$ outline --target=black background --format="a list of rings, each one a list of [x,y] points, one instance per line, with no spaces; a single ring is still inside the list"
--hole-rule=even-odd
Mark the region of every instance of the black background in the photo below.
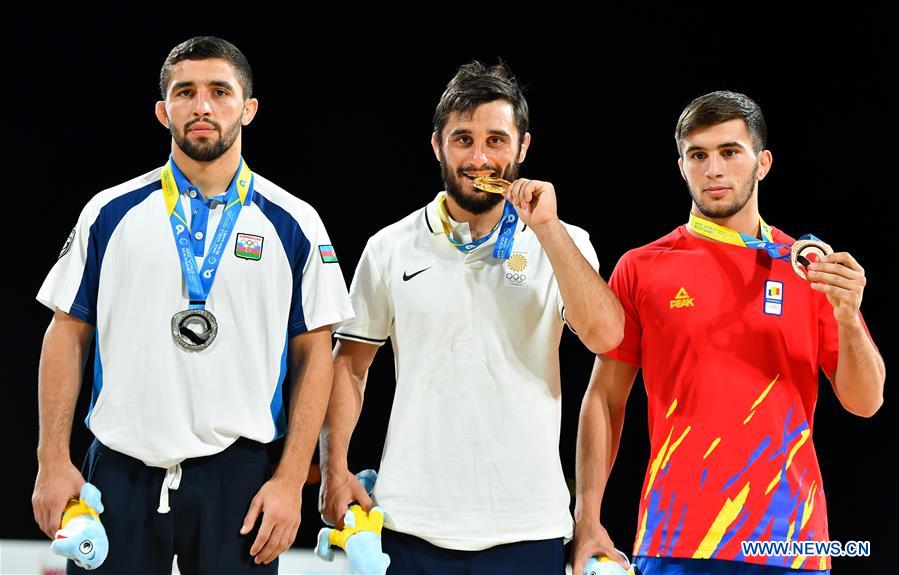
[[[419,27],[342,22],[338,16],[238,21],[214,26],[198,4],[196,14],[148,14],[145,21],[79,13],[50,20],[35,16],[11,22],[14,41],[7,48],[7,156],[14,187],[6,180],[12,249],[6,259],[16,271],[5,278],[11,332],[5,345],[4,430],[8,448],[3,483],[7,496],[0,538],[42,538],[33,520],[29,499],[36,471],[37,417],[36,378],[41,339],[52,314],[33,299],[86,201],[95,193],[153,169],[166,161],[171,139],[153,115],[160,65],[173,45],[193,35],[218,34],[241,47],[253,66],[259,114],[244,132],[244,155],[253,169],[315,206],[326,223],[348,283],[367,237],[428,202],[442,185],[429,143],[434,105],[457,66],[474,58],[491,63],[502,57],[524,84],[531,110],[532,145],[521,175],[555,183],[561,218],[589,230],[606,278],[623,252],[658,238],[686,220],[691,202],[678,172],[672,133],[679,113],[692,98],[719,88],[745,92],[760,104],[767,119],[774,164],[759,193],[764,219],[794,236],[811,232],[858,257],[869,279],[862,311],[884,358],[891,364],[894,341],[886,316],[894,304],[888,276],[896,175],[894,59],[888,54],[882,14],[833,15],[822,22],[804,18],[788,23],[774,14],[745,13],[702,20],[644,10],[627,18],[585,19],[575,13],[558,22],[533,14],[527,27],[488,25],[454,6]],[[813,433],[826,487],[831,540],[871,540],[871,559],[835,559],[838,574],[886,564],[898,532],[892,517],[899,511],[895,475],[897,412],[887,389],[885,406],[871,419],[860,419],[843,410],[823,377]],[[602,518],[619,548],[630,550],[648,449],[645,391],[639,379],[629,401],[621,449],[606,494]],[[378,466],[394,389],[393,363],[388,344],[380,351],[371,371],[365,407],[350,451],[353,469]],[[562,341],[563,423],[560,449],[566,476],[573,477],[577,416],[593,357],[569,332]],[[298,546],[311,547],[320,524],[315,507],[317,486],[306,486]],[[82,424],[89,398],[89,374],[76,411],[72,453],[79,465],[91,437]]]

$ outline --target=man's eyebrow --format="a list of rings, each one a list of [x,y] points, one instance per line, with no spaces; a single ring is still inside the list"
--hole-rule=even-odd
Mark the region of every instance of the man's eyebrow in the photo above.
[[[459,135],[469,135],[473,132],[467,128],[458,128],[451,131],[448,135],[451,137]],[[488,134],[501,136],[507,138],[511,138],[510,134],[504,130],[496,129],[491,129],[493,130],[488,130]]]
[[[733,141],[729,142],[723,143],[717,146],[717,149],[734,148],[732,147],[746,148],[746,146],[741,143],[737,141]],[[686,153],[689,153],[693,151],[703,151],[706,149],[704,147],[695,145],[687,148]]]
[[[215,80],[208,82],[208,86],[215,86],[222,87],[226,88],[231,91],[234,91],[234,86],[230,82],[223,80]]]
[[[230,82],[223,80],[212,80],[206,83],[207,86],[222,87],[226,88],[229,90],[234,91],[234,86]],[[197,83],[193,81],[180,81],[174,83],[171,88],[172,91],[176,91],[183,88],[188,87],[194,87]]]
[[[176,82],[171,86],[171,91],[176,91],[182,88],[187,87],[192,87],[195,85],[193,81],[182,81]]]

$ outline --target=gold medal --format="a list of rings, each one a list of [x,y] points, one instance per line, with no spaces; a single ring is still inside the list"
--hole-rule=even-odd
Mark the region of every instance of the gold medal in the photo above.
[[[503,194],[508,187],[511,186],[511,182],[505,180],[500,178],[495,178],[482,176],[475,179],[473,184],[475,188],[491,193],[499,194]]]

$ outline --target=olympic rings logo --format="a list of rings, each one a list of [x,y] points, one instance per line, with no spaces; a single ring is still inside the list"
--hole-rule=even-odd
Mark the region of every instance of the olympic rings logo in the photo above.
[[[516,284],[520,284],[527,279],[526,274],[514,273],[508,272],[505,276],[507,280]]]

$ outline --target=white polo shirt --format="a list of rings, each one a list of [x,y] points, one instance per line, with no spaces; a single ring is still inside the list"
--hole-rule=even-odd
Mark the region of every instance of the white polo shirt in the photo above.
[[[449,244],[435,210],[441,192],[430,204],[374,235],[368,242],[355,273],[350,292],[356,317],[339,325],[334,336],[379,345],[391,340],[396,360],[396,390],[374,500],[388,512],[387,527],[416,536],[443,548],[477,550],[511,542],[572,536],[573,523],[569,510],[570,499],[559,457],[561,394],[558,349],[564,322],[561,294],[548,258],[534,233],[519,220],[510,259],[502,260],[492,257],[496,234],[468,254]],[[598,270],[597,257],[585,230],[564,224],[585,258]],[[454,224],[454,233],[465,242],[468,224]]]
[[[95,326],[97,341],[91,406],[85,422],[102,444],[156,467],[170,468],[184,459],[218,453],[242,436],[265,444],[281,436],[286,428],[288,338],[353,317],[345,283],[322,220],[311,206],[257,174],[221,259],[206,305],[218,321],[218,336],[208,348],[195,353],[176,346],[171,335],[171,316],[188,308],[189,298],[165,204],[160,179],[161,168],[95,195],[83,210],[65,248],[40,289],[37,299],[52,309],[60,309]],[[193,219],[197,190],[175,172],[195,246],[206,254],[223,211],[223,203],[211,202],[204,232]]]

